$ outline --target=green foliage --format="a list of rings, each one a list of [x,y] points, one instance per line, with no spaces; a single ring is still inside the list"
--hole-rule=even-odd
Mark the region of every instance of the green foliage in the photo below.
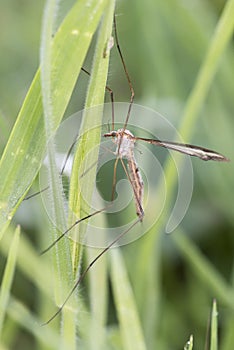
[[[17,227],[15,232],[13,240],[8,254],[7,263],[5,269],[4,275],[2,279],[0,297],[0,311],[1,309],[0,316],[0,335],[2,330],[7,307],[13,278],[17,256],[17,252],[19,241],[19,227]]]
[[[79,183],[80,165],[91,148],[100,142],[101,129],[92,127],[101,123],[101,110],[95,121],[89,111],[92,106],[103,103],[110,56],[103,58],[103,48],[111,34],[115,1],[82,0],[66,5],[52,0],[47,2],[42,29],[41,54],[41,66],[35,75],[9,137],[0,137],[1,148],[5,147],[0,163],[0,227],[1,235],[0,250],[3,263],[0,302],[1,347],[8,349],[22,348],[27,349],[74,349],[78,346],[83,349],[183,349],[201,349],[207,342],[207,349],[231,350],[233,342],[233,243],[233,164],[208,164],[194,161],[195,175],[194,195],[188,214],[172,235],[165,235],[166,218],[173,200],[176,186],[175,172],[170,159],[166,160],[164,173],[167,185],[167,200],[163,214],[158,221],[143,238],[123,248],[115,249],[104,256],[89,272],[89,281],[73,296],[60,315],[49,325],[40,327],[56,310],[54,306],[62,304],[73,284],[81,265],[84,249],[89,262],[98,254],[98,250],[88,249],[64,239],[52,250],[52,256],[39,256],[38,252],[59,236],[65,227],[89,211],[89,207],[82,196],[79,188],[85,188],[85,198],[91,198],[96,174],[95,166]],[[193,138],[196,142],[217,150],[232,158],[234,92],[233,69],[234,59],[231,41],[234,24],[234,0],[229,0],[220,9],[211,2],[184,2],[176,0],[139,1],[120,2],[117,7],[117,21],[120,43],[136,93],[136,101],[159,111],[171,119],[188,143]],[[3,6],[2,16],[7,13],[15,30],[6,26],[2,52],[3,69],[9,71],[0,82],[1,96],[7,97],[0,115],[1,133],[9,133],[8,115],[16,114],[25,84],[26,69],[33,75],[36,64],[29,61],[29,57],[36,57],[35,52],[31,53],[31,47],[39,47],[38,39],[41,23],[37,22],[38,13],[42,13],[42,5],[21,3],[22,9],[8,2]],[[89,65],[91,57],[92,66],[80,133],[82,137],[76,150],[69,192],[69,216],[67,225],[60,180],[55,171],[55,147],[50,137],[60,124],[66,112],[83,108],[87,77],[80,75],[80,67]],[[18,207],[37,175],[49,143],[49,171],[51,208],[55,225],[49,224],[39,200],[35,199]],[[113,88],[116,100],[128,100],[129,91],[119,58],[113,49],[111,53],[109,85]],[[214,298],[210,324],[210,336],[206,337],[211,302]],[[19,241],[19,231],[12,219],[19,207],[15,221],[21,223],[22,231]],[[77,228],[79,236],[83,238],[86,228],[85,224]],[[222,331],[218,341],[218,325],[216,300],[219,307],[219,326]],[[9,46],[19,51],[13,62]],[[25,40],[36,41],[38,45],[27,47]],[[162,184],[160,180],[155,196],[160,196]],[[97,154],[93,154],[89,165],[95,164]],[[20,23],[24,23],[20,38],[14,35],[21,30]],[[103,225],[107,225],[106,219],[101,218]],[[134,125],[134,115],[130,121]],[[155,215],[152,207],[150,215]],[[15,279],[11,287],[15,270]]]

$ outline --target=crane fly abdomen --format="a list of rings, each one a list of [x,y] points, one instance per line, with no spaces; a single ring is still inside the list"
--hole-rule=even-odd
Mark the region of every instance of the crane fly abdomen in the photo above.
[[[119,159],[126,159],[128,166],[128,172],[126,171],[127,176],[131,184],[133,191],[135,200],[136,212],[141,222],[143,220],[144,212],[142,207],[143,197],[144,189],[143,191],[144,186],[141,174],[137,165],[136,160],[134,154],[134,149],[136,140],[133,134],[129,130],[125,129],[120,129],[116,131],[112,131],[108,133],[104,134],[104,137],[113,137],[113,142],[117,145],[115,153]]]

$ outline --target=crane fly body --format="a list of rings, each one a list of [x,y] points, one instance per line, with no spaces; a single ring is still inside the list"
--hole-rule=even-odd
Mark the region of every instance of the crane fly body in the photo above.
[[[144,211],[142,206],[144,189],[144,185],[143,180],[136,161],[134,154],[134,150],[136,139],[130,131],[126,129],[120,129],[117,131],[112,131],[109,133],[104,134],[104,137],[112,137],[114,142],[117,146],[115,153],[117,156],[117,160],[120,159],[124,168],[126,174],[131,184],[133,191],[135,200],[136,212],[141,222],[144,216]],[[127,161],[128,170],[127,172],[124,164],[122,160],[124,157]]]
[[[202,147],[193,145],[167,141],[163,141],[155,139],[136,137],[127,129],[122,128],[115,131],[114,130],[104,134],[103,137],[112,137],[114,143],[117,145],[115,153],[117,157],[117,162],[119,158],[120,159],[129,180],[131,184],[133,191],[135,200],[136,212],[141,222],[143,219],[144,214],[143,205],[143,197],[144,185],[141,174],[136,161],[134,154],[134,149],[136,141],[142,141],[182,153],[190,156],[194,156],[199,158],[205,161],[211,160],[216,161],[230,161],[225,156],[215,151]],[[122,159],[126,159],[127,161],[128,170],[127,172]]]
[[[209,149],[193,145],[147,138],[135,137],[127,128],[133,104],[135,93],[120,47],[118,38],[116,20],[115,15],[113,20],[116,45],[122,64],[129,88],[131,94],[127,112],[123,128],[119,129],[115,132],[114,111],[114,97],[113,90],[108,86],[106,86],[106,90],[110,93],[112,116],[112,131],[109,132],[102,135],[106,138],[111,138],[116,145],[116,152],[115,150],[116,159],[114,167],[112,190],[112,200],[114,199],[114,195],[116,182],[116,173],[118,161],[120,161],[133,190],[137,216],[138,217],[128,228],[124,230],[112,241],[93,259],[79,276],[67,297],[51,318],[43,324],[49,324],[63,309],[65,305],[73,293],[80,284],[88,272],[97,261],[111,248],[133,229],[138,223],[143,221],[144,214],[143,205],[144,183],[134,155],[134,150],[136,141],[142,141],[182,153],[190,156],[194,156],[206,161],[210,160],[217,161],[229,161],[226,157],[219,153]],[[105,211],[106,207],[84,217],[78,220],[64,232],[46,249],[42,253],[46,252],[62,239],[72,228],[81,222],[101,212]],[[65,165],[76,142],[76,139],[70,148],[64,164],[62,168],[61,175],[64,171]],[[112,39],[111,38],[102,56],[106,58],[106,55],[113,45]],[[84,68],[81,69],[88,75],[91,74]],[[127,168],[123,160],[126,159],[127,163]],[[43,191],[47,189],[47,186]]]

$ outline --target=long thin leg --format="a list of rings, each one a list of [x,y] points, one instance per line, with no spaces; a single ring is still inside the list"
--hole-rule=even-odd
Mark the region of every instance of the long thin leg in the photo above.
[[[88,215],[82,218],[77,220],[64,232],[53,242],[45,249],[39,254],[42,255],[49,251],[52,247],[62,239],[67,233],[71,231],[72,227],[73,228],[81,222],[86,220],[102,212],[108,208],[108,206],[104,208],[103,208]]]
[[[28,200],[34,197],[35,197],[40,194],[44,192],[49,189],[49,186],[48,186],[44,188],[43,189],[32,194],[24,198],[23,201]]]
[[[119,157],[117,157],[115,161],[114,168],[113,177],[112,188],[112,192],[111,201],[115,200],[114,199],[115,190],[116,184],[116,177],[117,167],[119,159]]]
[[[135,93],[126,65],[119,43],[117,29],[116,19],[116,15],[114,15],[114,29],[116,41],[117,50],[118,50],[122,63],[126,77],[128,82],[129,88],[131,93],[129,106],[126,118],[123,129],[124,130],[126,129],[129,119],[131,111]],[[120,145],[119,146],[120,148]]]
[[[112,130],[114,130],[114,94],[112,89],[108,86],[105,86],[106,90],[109,92],[111,101],[112,119]],[[77,141],[77,135],[71,146],[70,147],[64,162],[60,172],[60,175],[62,175],[66,166],[68,159],[71,153],[73,148],[75,145]],[[24,198],[24,202],[26,200],[28,200],[36,196],[49,189],[49,185],[41,190],[30,195]],[[84,68],[82,66],[81,70],[90,76],[90,72],[89,72]]]
[[[60,175],[62,176],[64,172],[67,162],[72,151],[77,141],[77,134],[74,140],[69,149],[65,159],[62,167],[60,171]],[[28,196],[24,198],[24,202],[26,200],[28,200],[44,192],[49,189],[49,186],[48,186],[44,188],[43,189]]]
[[[105,88],[110,94],[111,101],[112,117],[112,128],[115,128],[114,127],[114,95],[113,91],[110,87],[106,85]],[[77,141],[77,135],[76,138],[72,144],[68,152],[65,160],[64,163],[63,167],[62,167],[60,175],[62,175],[66,165],[68,159],[70,155],[73,148]],[[81,70],[86,73],[86,74],[90,76],[91,75],[89,71],[82,67]],[[113,130],[115,129],[111,129]]]
[[[106,85],[105,88],[110,94],[111,103],[112,115],[112,130],[114,130],[114,95],[113,91],[110,87]],[[88,71],[84,68],[82,66],[81,70],[86,73],[86,74],[90,76],[91,75],[89,71]]]
[[[140,220],[141,219],[137,219],[126,231],[124,231],[119,235],[100,253],[95,257],[87,267],[80,276],[74,285],[67,297],[63,303],[58,309],[57,311],[49,320],[42,324],[43,326],[48,324],[54,319],[55,319],[58,314],[60,314],[60,313],[71,296],[76,289],[80,284],[86,275],[87,273],[99,258],[103,255],[116,243],[134,227]]]
[[[67,162],[70,156],[73,149],[77,142],[77,139],[78,135],[76,135],[74,140],[71,145],[68,151],[62,167],[60,171],[60,175],[62,176],[64,172]]]
[[[50,323],[62,310],[68,300],[84,278],[90,269],[101,256],[105,254],[108,250],[126,234],[139,222],[142,221],[142,216],[139,217],[127,230],[123,232],[113,241],[99,254],[96,257],[88,266],[83,272],[80,276],[77,281],[74,285],[67,297],[61,306],[57,311],[44,325]],[[129,105],[126,118],[123,129],[124,130],[126,129],[129,119],[131,111],[134,98],[134,91],[129,74],[128,73],[126,65],[120,48],[117,31],[116,21],[116,17],[114,15],[114,29],[116,41],[117,49],[119,53],[131,93]],[[116,184],[116,174],[119,158],[117,154],[117,158],[114,165],[113,183],[112,188],[112,201],[114,197],[115,188]],[[112,106],[112,130],[114,130],[114,102],[113,91],[107,86],[105,87],[110,94]],[[132,182],[126,168],[123,163],[123,166],[128,178],[132,185]],[[82,69],[86,74],[91,75],[83,67]],[[122,137],[118,146],[118,153],[121,145]],[[136,201],[137,199],[137,194],[135,193]],[[132,186],[134,191],[135,191],[134,186]],[[138,205],[141,206],[139,202]],[[122,164],[123,162],[121,158]]]

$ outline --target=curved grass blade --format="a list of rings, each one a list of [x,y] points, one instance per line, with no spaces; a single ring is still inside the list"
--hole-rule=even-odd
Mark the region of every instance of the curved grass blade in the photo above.
[[[53,53],[53,43],[52,38],[56,15],[57,4],[56,0],[47,0],[44,11],[42,28],[40,52],[41,82],[41,87],[46,143],[47,147],[48,167],[49,198],[52,217],[54,225],[50,229],[53,233],[53,239],[58,237],[59,232],[58,227],[66,228],[66,214],[63,197],[63,193],[61,179],[57,170],[56,163],[56,147],[54,142],[53,133],[56,128],[53,118],[54,114],[56,97],[54,99],[54,92],[52,88],[53,84],[53,72],[55,68],[52,63]],[[53,251],[53,261],[54,291],[56,304],[60,305],[72,284],[72,264],[69,243],[67,240],[63,240],[59,248],[57,245]],[[68,347],[68,343],[70,349],[75,348],[76,341],[75,320],[75,315],[70,309],[64,309],[63,316],[63,321],[61,324],[61,339],[62,347]],[[75,295],[74,298],[71,298],[69,306],[75,309],[76,303]],[[66,324],[69,324],[69,332],[67,332]]]
[[[139,350],[144,350],[147,348],[144,339],[139,317],[136,306],[134,297],[127,274],[122,256],[119,249],[117,248],[111,250],[111,279],[113,287],[114,298],[120,325],[121,338],[125,349],[132,349],[134,343],[134,349]]]
[[[23,197],[31,185],[41,165],[45,152],[45,148],[46,144],[43,117],[40,78],[40,70],[38,70],[32,83],[21,109],[0,162],[0,191],[1,195],[0,208],[0,227],[4,230],[4,225],[8,224],[15,212]],[[53,112],[53,127],[57,128],[62,118],[71,96],[75,84],[88,49],[93,35],[96,29],[101,16],[107,2],[106,0],[81,0],[74,5],[62,23],[54,37],[52,45],[52,75],[51,90],[53,91],[52,102],[54,107]]]
[[[40,349],[58,349],[61,344],[59,334],[56,329],[52,329],[40,327],[40,320],[25,307],[22,303],[15,299],[16,298],[11,297],[9,304],[8,313],[9,317],[23,329],[24,329],[30,333],[40,345]]]
[[[80,189],[79,185],[80,173],[80,165],[85,158],[89,150],[100,143],[100,139],[102,120],[102,106],[99,113],[92,114],[91,106],[101,105],[104,100],[106,81],[108,69],[109,58],[109,54],[103,57],[103,49],[111,34],[114,9],[114,1],[112,1],[107,8],[104,14],[100,28],[96,51],[94,59],[92,74],[88,92],[86,105],[87,109],[84,110],[81,131],[84,133],[80,139],[74,161],[70,185],[70,189],[69,194],[70,200],[69,213],[76,213],[76,215],[72,214],[70,216],[70,224],[68,224],[69,232],[73,226],[75,230],[82,230],[81,219],[79,229],[74,222],[77,222],[77,217],[82,217],[81,210],[86,213],[88,212],[87,207],[83,210],[81,200],[76,199]],[[96,178],[96,173],[94,170],[92,182],[89,171],[88,174],[83,181],[82,185],[89,193],[87,198],[89,198],[91,202],[93,188]],[[74,241],[73,276],[76,276],[76,271],[79,269],[80,245]],[[52,316],[50,320],[44,324],[49,323],[61,310],[65,310],[64,306],[77,287],[75,285],[68,298],[63,298],[63,303],[58,312]],[[94,123],[100,127],[93,130]],[[71,197],[73,200],[71,203]]]
[[[91,157],[87,157],[90,151],[100,144],[103,106],[109,63],[109,53],[103,58],[103,51],[111,35],[115,0],[112,0],[109,4],[105,14],[103,18],[99,33],[98,41],[96,47],[87,95],[84,112],[80,129],[80,140],[75,153],[74,158],[70,184],[69,199],[69,208],[71,212],[76,214],[76,217],[81,218],[85,216],[90,211],[89,204],[92,200],[93,191],[96,179],[96,170],[98,156],[98,148],[93,152]],[[78,244],[74,244],[74,267],[78,268],[79,264],[80,253],[79,251],[80,247]],[[81,242],[85,234],[86,223],[76,228],[78,236],[80,236]],[[92,166],[85,176],[81,177],[84,172],[81,168],[83,162],[88,169],[91,163],[96,165],[96,166]],[[69,224],[71,225],[77,219],[71,215]],[[81,192],[81,188],[84,190],[85,200],[84,202]],[[93,109],[91,108],[98,105],[100,107]]]
[[[190,140],[194,126],[198,119],[200,109],[207,95],[213,79],[217,70],[221,57],[225,50],[232,36],[234,24],[234,0],[229,0],[226,4],[209,45],[207,53],[203,61],[195,83],[186,104],[182,118],[181,124],[178,130],[185,140]],[[154,272],[152,268],[153,264],[150,264],[150,258],[154,253],[155,241],[157,240],[159,232],[164,231],[165,221],[167,217],[167,213],[170,207],[176,183],[176,177],[175,170],[172,159],[168,158],[165,164],[165,169],[164,174],[167,185],[167,197],[166,206],[164,210],[164,214],[147,236],[147,251],[141,250],[138,257],[139,271],[141,268],[141,264],[148,266],[148,275],[151,275],[151,279],[154,280]],[[144,293],[144,281],[140,280],[138,288]],[[160,196],[160,190],[164,185],[159,184],[157,195]],[[145,296],[145,300],[146,304],[149,298]]]
[[[218,317],[217,304],[215,299],[213,302],[211,317],[211,327],[210,344],[210,350],[217,350],[218,348]]]
[[[7,310],[8,302],[10,294],[10,291],[14,274],[16,263],[17,258],[17,254],[19,243],[20,229],[18,226],[15,231],[14,235],[9,251],[7,259],[7,261],[4,273],[1,284],[0,297],[0,336],[2,331],[2,330],[6,312]]]
[[[215,293],[216,297],[218,298],[232,309],[234,308],[233,296],[233,292],[232,287],[228,285],[224,278],[213,268],[210,262],[206,259],[195,245],[191,242],[186,233],[184,233],[182,229],[176,231],[176,234],[171,236],[173,240],[177,247],[180,251],[183,256],[192,267],[196,273],[199,278],[211,289],[213,294]]]
[[[184,350],[192,350],[193,348],[193,335],[191,335],[189,339],[185,345],[184,348]]]
[[[79,217],[83,217],[85,212],[90,213],[89,205],[92,201],[93,192],[96,180],[96,171],[98,155],[98,147],[91,157],[86,158],[90,151],[100,144],[103,106],[104,98],[105,98],[106,84],[109,65],[110,51],[106,52],[106,45],[111,36],[115,4],[115,0],[111,0],[102,19],[97,42],[86,100],[84,113],[80,130],[82,136],[79,143],[75,156],[72,172],[69,199],[69,206]],[[92,319],[90,326],[90,332],[87,336],[87,341],[89,348],[102,349],[106,338],[104,335],[104,327],[106,322],[107,298],[107,265],[105,256],[99,267],[99,276],[102,276],[97,280],[96,269],[90,272],[90,290],[89,288]],[[75,272],[81,261],[82,253],[82,246],[74,243],[73,248],[73,257]],[[79,225],[76,229],[77,234],[81,237],[81,242],[85,235],[87,222],[83,224]],[[81,179],[79,175],[85,172],[79,169],[82,162],[86,163],[86,168],[91,169]],[[100,108],[95,108],[96,113],[93,115],[92,107],[100,104]],[[84,202],[80,189],[85,190],[85,200]],[[94,289],[98,282],[98,289]],[[98,126],[95,129],[94,125]]]

